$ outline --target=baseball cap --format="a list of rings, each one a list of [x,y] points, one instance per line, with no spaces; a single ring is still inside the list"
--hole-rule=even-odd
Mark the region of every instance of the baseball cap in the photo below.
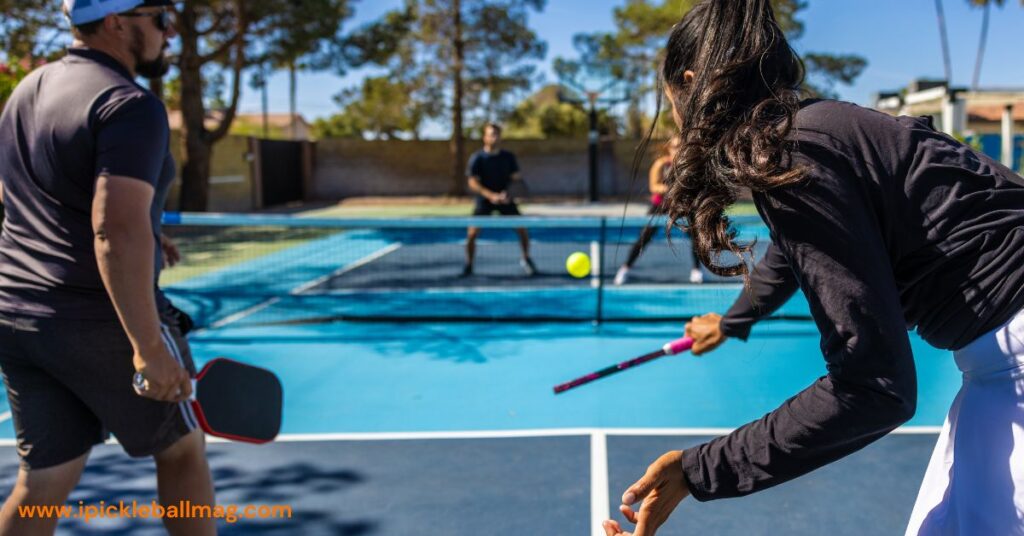
[[[64,4],[70,16],[71,23],[76,26],[100,20],[109,14],[120,13],[139,7],[150,7],[173,6],[173,0],[64,0]]]

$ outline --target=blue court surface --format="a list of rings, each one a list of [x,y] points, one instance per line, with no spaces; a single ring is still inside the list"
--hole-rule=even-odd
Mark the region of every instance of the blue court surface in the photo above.
[[[599,521],[617,512],[618,497],[657,456],[669,450],[686,449],[764,415],[825,372],[813,321],[773,320],[759,323],[748,342],[730,341],[708,357],[668,356],[556,396],[551,386],[652,350],[682,334],[680,321],[535,322],[345,321],[270,324],[246,323],[242,317],[265,315],[279,302],[236,303],[190,336],[197,365],[222,355],[277,371],[285,388],[284,427],[279,441],[260,446],[211,441],[209,455],[220,504],[282,504],[292,506],[291,519],[240,520],[219,526],[224,534],[469,535],[600,535]],[[856,454],[802,478],[749,497],[703,503],[686,500],[658,534],[771,535],[830,535],[902,534],[942,419],[961,381],[951,356],[912,337],[919,379],[918,413],[907,426]],[[152,461],[128,459],[115,444],[97,447],[70,504],[155,500],[155,479]],[[731,297],[742,288],[733,281],[706,285],[637,287],[606,299],[664,305],[668,294],[674,302],[713,291]],[[61,522],[59,533],[161,534],[161,526],[155,520],[67,520]],[[6,400],[0,425],[0,489],[11,489],[18,465]],[[556,307],[559,290],[531,290],[534,305]],[[178,300],[196,288],[179,283]]]

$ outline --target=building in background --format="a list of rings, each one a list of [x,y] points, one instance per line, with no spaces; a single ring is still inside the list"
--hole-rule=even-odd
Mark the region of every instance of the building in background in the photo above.
[[[946,133],[966,141],[988,155],[1020,173],[1024,173],[1024,89],[985,89],[974,91],[963,88],[950,88],[946,82],[941,80],[915,80],[904,90],[878,93],[874,101],[874,108],[893,115],[931,116],[936,126]]]
[[[287,113],[276,113],[266,115],[266,136],[264,132],[264,116],[260,114],[240,114],[236,115],[231,128],[232,135],[280,140],[305,141],[312,141],[312,127],[301,114],[292,115]],[[172,131],[181,129],[181,112],[177,110],[168,111],[170,126]],[[217,111],[208,112],[207,123],[208,128],[213,128],[220,122],[221,112]]]

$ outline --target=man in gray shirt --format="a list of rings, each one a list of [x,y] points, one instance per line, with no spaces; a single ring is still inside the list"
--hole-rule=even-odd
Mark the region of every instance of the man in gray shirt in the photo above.
[[[169,130],[166,111],[159,99],[134,81],[135,76],[158,77],[167,72],[164,50],[175,35],[168,0],[65,0],[64,8],[77,39],[65,58],[32,72],[15,90],[0,118],[0,175],[7,218],[0,236],[0,362],[11,407],[22,465],[18,479],[0,514],[0,534],[52,534],[58,519],[21,518],[18,506],[63,504],[81,476],[90,449],[112,432],[130,456],[152,456],[156,461],[159,498],[163,505],[214,505],[214,493],[202,435],[188,401],[194,367],[183,335],[156,283],[165,256],[173,263],[178,252],[160,235],[160,216],[176,168],[169,151]],[[215,534],[215,520],[165,516],[163,521],[171,534]]]

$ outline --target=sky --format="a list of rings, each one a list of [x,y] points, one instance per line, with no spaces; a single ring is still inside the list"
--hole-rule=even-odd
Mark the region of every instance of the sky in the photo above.
[[[943,62],[934,0],[808,0],[808,8],[799,14],[805,25],[805,35],[791,44],[799,53],[816,52],[859,55],[867,59],[868,65],[854,86],[837,86],[840,99],[870,106],[875,92],[898,90],[916,78],[943,78]],[[571,39],[576,33],[614,30],[613,9],[625,4],[627,0],[548,0],[543,12],[531,14],[530,25],[548,47],[546,58],[538,65],[548,83],[557,81],[549,66],[555,57],[575,57]],[[1024,31],[1024,7],[1016,0],[1008,0],[1003,8],[993,8],[981,81],[981,88],[1024,88],[1024,59],[1021,35]],[[949,35],[954,86],[970,86],[983,16],[981,9],[968,7],[968,0],[943,0]],[[331,73],[304,73],[299,75],[297,101],[299,112],[308,120],[329,116],[340,111],[332,97],[346,87],[358,86],[364,77],[378,72],[364,69],[352,71],[343,76]],[[355,4],[355,16],[344,23],[349,29],[372,21],[386,11],[400,7],[402,0],[358,0]],[[279,73],[271,79],[268,96],[270,112],[288,112],[288,83],[286,73]],[[260,94],[245,85],[240,107],[241,113],[259,113],[261,108]],[[442,127],[427,128],[427,136],[443,136]]]

